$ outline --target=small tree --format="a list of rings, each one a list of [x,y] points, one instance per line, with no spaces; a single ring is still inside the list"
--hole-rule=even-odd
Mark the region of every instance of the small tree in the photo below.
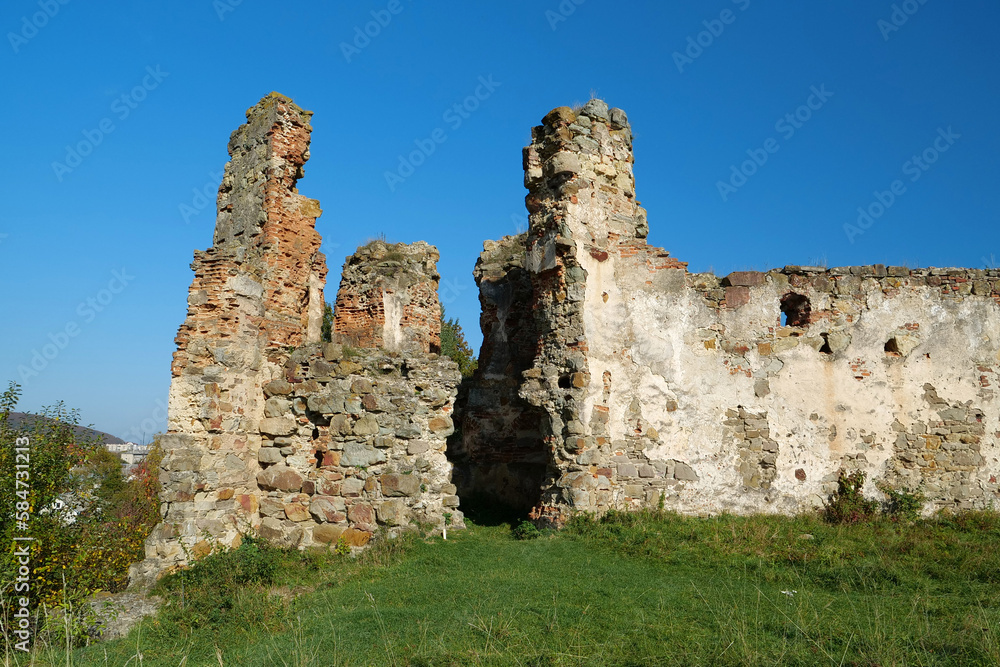
[[[324,309],[321,334],[322,341],[327,342],[332,342],[333,322],[333,310],[332,306],[328,301],[324,305]]]
[[[456,319],[447,319],[442,306],[441,319],[441,353],[453,359],[458,365],[463,378],[470,378],[478,366],[478,362],[472,349],[467,342],[460,324]]]
[[[866,479],[866,473],[860,470],[856,470],[849,474],[842,470],[839,475],[837,492],[833,493],[824,508],[824,515],[828,522],[840,524],[852,524],[872,521],[878,515],[879,505],[878,501],[867,499],[863,494],[863,489]]]

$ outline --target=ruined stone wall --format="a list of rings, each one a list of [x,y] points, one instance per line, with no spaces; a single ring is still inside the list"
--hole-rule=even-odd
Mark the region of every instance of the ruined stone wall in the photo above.
[[[710,274],[693,274],[662,250],[646,245],[647,217],[635,198],[630,127],[624,113],[595,99],[577,112],[563,107],[547,115],[524,154],[530,223],[525,248],[536,351],[531,367],[522,373],[519,395],[545,413],[539,436],[544,439],[549,468],[533,517],[559,525],[571,510],[593,511],[659,505],[685,512],[797,512],[820,504],[834,487],[839,469],[862,468],[874,479],[925,490],[933,507],[983,507],[997,499],[1000,459],[996,369],[1000,361],[1000,274],[994,271],[869,266],[831,269],[792,267],[763,273],[739,272],[722,279]]]
[[[306,547],[335,544],[341,538],[351,546],[364,546],[380,527],[391,534],[412,526],[436,529],[463,526],[455,488],[451,483],[451,466],[445,455],[447,438],[453,431],[452,412],[460,376],[454,361],[435,355],[404,357],[381,350],[362,350],[333,343],[298,347],[286,362],[284,376],[264,385],[266,418],[260,424],[262,443],[257,455],[262,469],[256,478],[260,491],[261,536],[287,546]]]
[[[230,156],[217,199],[218,215],[213,247],[196,253],[192,266],[195,276],[189,292],[187,318],[177,334],[168,409],[168,433],[159,441],[165,452],[161,470],[163,520],[147,541],[147,560],[133,571],[133,578],[140,581],[209,551],[214,543],[228,546],[239,542],[239,534],[260,524],[257,479],[258,424],[265,414],[261,387],[284,362],[286,348],[319,339],[326,268],[314,222],[320,213],[319,203],[297,193],[296,184],[308,155],[311,114],[274,92],[247,111],[247,123],[234,132],[229,143]]]
[[[435,265],[440,256],[434,247],[422,242],[411,244],[389,244],[382,241],[373,241],[360,249],[345,262],[341,287],[334,309],[334,331],[339,340],[364,348],[378,348],[407,353],[440,353],[440,329],[441,311],[437,290],[439,278]]]
[[[315,226],[320,204],[297,193],[296,185],[308,156],[311,114],[274,92],[247,112],[247,123],[234,132],[229,143],[230,159],[219,191],[217,224],[212,248],[195,254],[187,317],[176,338],[178,349],[173,358],[167,433],[159,442],[166,452],[161,467],[162,521],[147,540],[145,561],[132,567],[132,582],[143,587],[162,574],[216,548],[238,546],[242,534],[253,533],[297,547],[327,546],[343,536],[350,545],[364,545],[380,525],[392,532],[417,524],[431,528],[463,524],[444,449],[453,428],[452,412],[459,376],[457,365],[430,352],[440,347],[440,308],[437,298],[436,249],[426,244],[370,247],[349,259],[337,303],[355,303],[354,313],[370,322],[383,318],[364,350],[320,344],[326,265]]]

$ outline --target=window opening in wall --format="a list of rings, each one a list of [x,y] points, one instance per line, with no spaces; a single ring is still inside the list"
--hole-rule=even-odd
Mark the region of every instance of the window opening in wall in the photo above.
[[[811,309],[810,301],[806,296],[794,293],[789,293],[782,297],[780,306],[782,317],[783,326],[798,327],[804,327],[809,324]]]
[[[899,351],[897,339],[895,337],[891,338],[885,343],[884,350],[887,355],[896,356],[901,356]]]
[[[821,336],[824,342],[819,351],[824,354],[832,355],[833,351],[829,343],[829,333],[822,333]]]

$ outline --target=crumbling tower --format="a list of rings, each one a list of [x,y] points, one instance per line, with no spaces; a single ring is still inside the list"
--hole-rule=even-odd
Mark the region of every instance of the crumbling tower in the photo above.
[[[195,254],[187,317],[177,334],[169,402],[168,433],[159,441],[165,452],[161,475],[163,520],[147,541],[147,559],[135,574],[139,579],[185,561],[188,552],[198,556],[209,551],[212,542],[228,546],[239,540],[240,531],[260,523],[256,478],[258,472],[259,422],[265,418],[262,385],[281,373],[290,348],[320,340],[324,286],[327,270],[315,222],[321,211],[318,202],[297,193],[296,185],[309,154],[311,112],[304,111],[283,95],[272,93],[246,112],[247,122],[233,133],[229,142],[230,159],[217,198],[218,215],[212,248]]]
[[[334,310],[333,332],[342,342],[365,348],[384,348],[390,351],[417,354],[440,353],[441,310],[438,295],[437,249],[424,242],[392,244],[377,240],[365,245],[346,260]]]

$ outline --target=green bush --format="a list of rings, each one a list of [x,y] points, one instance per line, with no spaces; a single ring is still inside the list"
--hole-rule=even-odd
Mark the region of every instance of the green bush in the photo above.
[[[535,539],[541,536],[541,532],[534,524],[527,520],[523,520],[517,526],[512,529],[512,533],[516,540],[528,540]]]
[[[887,484],[883,483],[878,485],[879,490],[886,496],[883,506],[883,512],[894,521],[912,521],[919,518],[926,498],[920,490],[912,491],[906,487],[895,489]]]
[[[838,489],[830,498],[824,509],[824,515],[827,521],[837,524],[853,524],[872,520],[878,515],[879,503],[874,500],[866,499],[863,494],[863,489],[866,479],[866,474],[859,469],[849,474],[841,470],[838,481]]]
[[[144,558],[144,541],[159,520],[158,481],[159,452],[157,447],[129,480],[122,477],[120,460],[98,442],[79,438],[74,431],[79,415],[60,404],[43,410],[40,418],[21,428],[14,428],[9,419],[20,397],[20,388],[13,383],[0,396],[0,507],[27,507],[28,519],[26,528],[14,513],[0,513],[0,539],[12,545],[14,536],[31,536],[31,607],[51,609],[74,606],[96,591],[119,592],[127,586],[129,565]],[[0,557],[0,585],[10,586],[15,580],[18,563],[10,549]],[[17,478],[18,448],[26,443],[30,452],[27,485]],[[3,613],[10,601],[5,597]]]

